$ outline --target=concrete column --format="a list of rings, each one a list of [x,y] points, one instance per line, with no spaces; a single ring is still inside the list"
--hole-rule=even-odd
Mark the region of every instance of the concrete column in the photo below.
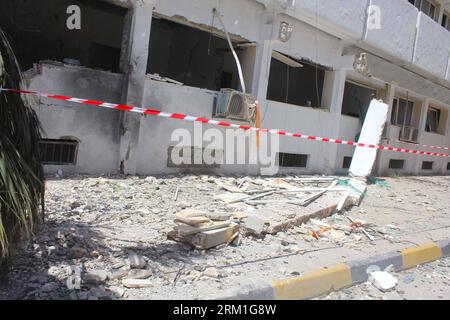
[[[346,73],[346,69],[341,69],[332,71],[331,77],[332,81],[332,87],[328,89],[324,88],[324,97],[328,97],[329,100],[323,102],[323,105],[329,106],[332,119],[332,127],[329,129],[330,137],[340,139],[339,135],[340,131],[342,114],[342,106],[345,86],[347,71]],[[337,151],[339,146],[335,144],[331,144],[327,145],[328,150],[329,148],[328,159],[324,163],[324,168],[325,174],[333,174],[336,172],[337,156]]]
[[[448,175],[450,172],[448,169],[447,171],[447,166],[450,161],[448,158],[443,158],[442,165],[440,172],[445,175]],[[450,141],[450,113],[447,117],[446,123],[445,132],[446,141]],[[443,153],[449,153],[450,151],[448,150],[443,150]],[[449,146],[449,144],[445,144],[444,146]]]
[[[384,101],[389,107],[387,116],[386,127],[386,136],[389,140],[392,139],[391,134],[390,136],[391,126],[391,119],[393,108],[393,103],[395,96],[396,90],[398,86],[398,84],[394,82],[393,82],[389,84],[388,84],[385,96]],[[379,175],[380,175],[385,171],[383,167],[382,167],[384,151],[378,150],[377,155],[377,157],[375,165],[376,167],[374,171],[375,172]]]
[[[427,118],[427,114],[430,101],[429,98],[425,98],[422,100],[421,109],[421,113],[419,121],[418,132],[418,143],[423,143],[422,138],[425,131],[426,122]],[[416,156],[416,158],[414,170],[414,174],[418,175],[420,172],[422,163],[426,158],[422,156]]]
[[[437,21],[440,25],[442,24],[444,12],[445,6],[445,4],[443,3],[439,5],[439,10],[438,14]]]
[[[144,100],[145,78],[146,73],[149,48],[149,42],[151,25],[153,8],[153,2],[146,0],[137,0],[130,10],[130,17],[125,21],[129,23],[125,28],[129,30],[129,37],[127,43],[126,54],[123,58],[123,66],[125,74],[122,99],[123,103],[138,107],[143,107]],[[126,112],[121,113],[120,142],[120,173],[131,174],[136,174],[137,161],[136,152],[138,147],[141,115]]]

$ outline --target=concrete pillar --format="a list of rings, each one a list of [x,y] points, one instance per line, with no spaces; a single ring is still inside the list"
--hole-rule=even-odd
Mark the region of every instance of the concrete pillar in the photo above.
[[[439,7],[438,15],[436,21],[437,19],[437,21],[441,26],[443,19],[444,12],[445,6],[445,4],[440,4]]]
[[[447,171],[447,166],[450,161],[448,158],[443,158],[442,165],[440,172],[445,175],[448,175],[450,172],[448,169]],[[446,121],[445,132],[446,141],[450,141],[450,113],[447,117]],[[446,154],[450,153],[450,151],[448,150],[442,150],[442,153],[446,153]],[[443,145],[447,147],[449,146],[448,142],[447,144],[445,144]]]
[[[129,31],[126,51],[126,55],[123,58],[122,67],[125,74],[122,99],[123,103],[138,107],[143,107],[144,100],[145,78],[146,73],[149,48],[149,42],[151,25],[153,8],[153,2],[146,0],[137,0],[130,9],[129,16],[126,20],[128,24],[125,28]],[[138,146],[141,115],[126,112],[122,112],[121,117],[120,140],[120,169],[121,173],[130,174],[136,174],[137,158],[136,152]]]
[[[421,107],[421,112],[419,121],[418,132],[418,143],[423,143],[422,138],[425,131],[428,109],[430,101],[429,98],[425,98],[422,100]],[[414,170],[414,174],[418,175],[420,173],[421,169],[422,163],[426,158],[427,157],[420,156],[416,156],[416,158]]]
[[[328,97],[329,100],[322,103],[324,105],[329,106],[332,119],[332,126],[329,130],[330,137],[339,139],[342,114],[342,107],[345,85],[347,72],[346,69],[340,69],[331,72],[333,73],[326,75],[332,79],[332,88],[324,88],[324,97]],[[329,144],[327,147],[329,151],[327,160],[324,164],[324,174],[333,174],[336,172],[337,162],[337,151],[339,146],[335,144]]]
[[[385,133],[386,131],[386,136],[389,140],[393,138],[390,134],[392,124],[391,123],[391,119],[393,108],[393,102],[395,98],[396,90],[399,84],[392,82],[386,86],[387,88],[385,96],[383,100],[389,106],[388,110]],[[373,171],[380,175],[385,171],[382,164],[383,160],[384,151],[378,150],[376,162],[375,164],[376,170]]]

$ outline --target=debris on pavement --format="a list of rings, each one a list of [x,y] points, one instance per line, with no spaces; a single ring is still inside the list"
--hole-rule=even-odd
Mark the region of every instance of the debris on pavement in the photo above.
[[[374,271],[369,274],[369,282],[373,284],[376,288],[384,292],[392,289],[397,285],[398,281],[396,278],[389,273],[385,271]]]

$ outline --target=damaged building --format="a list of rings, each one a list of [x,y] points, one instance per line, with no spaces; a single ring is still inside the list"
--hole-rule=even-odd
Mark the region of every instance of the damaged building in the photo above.
[[[381,100],[390,106],[381,144],[398,148],[423,150],[422,145],[449,147],[450,69],[450,4],[436,0],[327,0],[308,1],[278,0],[47,0],[43,1],[1,0],[0,25],[10,39],[25,75],[25,84],[29,90],[161,110],[167,112],[248,124],[248,119],[237,114],[218,114],[217,104],[223,95],[244,91],[259,102],[261,128],[278,128],[290,132],[357,141],[372,98]],[[173,164],[169,156],[176,143],[171,138],[172,131],[179,128],[195,131],[192,123],[84,106],[32,96],[30,101],[38,114],[43,128],[42,149],[46,172],[53,173],[61,169],[68,173],[104,173],[155,174],[202,170],[235,174],[258,174],[258,165],[178,166]],[[313,174],[343,174],[348,172],[355,147],[282,137],[277,157],[278,173]],[[378,175],[394,171],[401,174],[446,174],[450,172],[450,160],[446,157],[420,156],[379,150],[374,170]],[[80,7],[81,28],[72,30],[67,28],[68,6]],[[218,155],[225,150],[213,150]]]

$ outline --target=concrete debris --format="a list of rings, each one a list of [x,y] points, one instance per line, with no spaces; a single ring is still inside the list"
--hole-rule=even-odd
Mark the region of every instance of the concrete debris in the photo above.
[[[122,281],[122,285],[127,288],[145,288],[152,287],[153,285],[151,280],[145,279],[125,279],[123,280]]]
[[[130,252],[128,256],[128,261],[131,268],[143,269],[146,265],[147,264],[144,258],[143,257],[138,255],[134,252]]]
[[[231,221],[232,214],[215,212],[216,213],[208,213],[193,209],[187,209],[177,213],[174,222],[177,224],[172,231],[168,233],[168,238],[177,241],[187,243],[198,249],[209,249],[224,244],[228,244],[234,240],[239,230],[239,226]]]
[[[266,226],[266,221],[263,220],[256,216],[252,215],[248,215],[243,221],[242,229],[244,235],[249,236],[247,235],[252,235],[261,236],[265,230]]]
[[[152,276],[153,274],[153,272],[149,270],[139,269],[133,269],[129,271],[126,277],[128,279],[146,279]]]
[[[389,273],[384,271],[374,271],[376,272],[371,272],[369,278],[369,282],[373,284],[376,288],[384,292],[392,289],[397,285],[398,281],[396,278]]]
[[[218,269],[211,267],[208,268],[207,267],[203,273],[203,277],[204,276],[217,279],[218,278],[220,277],[220,273],[219,273]]]
[[[86,254],[86,250],[83,248],[77,246],[73,246],[75,247],[70,248],[69,253],[69,257],[72,259],[78,259],[83,258]]]
[[[83,280],[85,283],[94,284],[104,283],[108,278],[109,277],[109,273],[107,271],[103,270],[92,270],[88,272],[83,276]]]
[[[371,144],[376,146],[380,144],[381,139],[384,127],[386,123],[389,106],[381,101],[374,99],[370,103],[359,138],[358,143]],[[367,177],[371,174],[378,150],[375,148],[369,148],[357,146],[354,152],[349,170],[349,175],[357,177]]]

